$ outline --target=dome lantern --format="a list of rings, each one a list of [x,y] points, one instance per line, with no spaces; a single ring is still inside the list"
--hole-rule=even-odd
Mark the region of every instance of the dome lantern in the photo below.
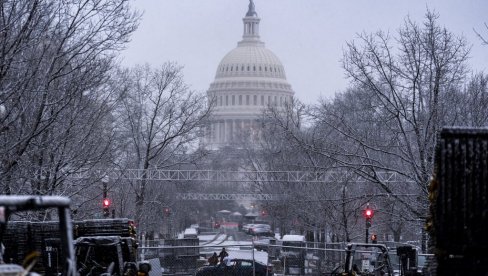
[[[260,41],[259,30],[259,25],[260,19],[257,14],[255,10],[255,6],[253,0],[250,0],[248,11],[243,19],[244,25],[243,39],[239,44],[239,45],[249,43],[264,44]]]

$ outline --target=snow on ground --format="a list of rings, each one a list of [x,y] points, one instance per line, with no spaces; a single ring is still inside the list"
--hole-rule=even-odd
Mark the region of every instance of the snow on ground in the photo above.
[[[252,244],[252,242],[250,241],[234,241],[231,236],[227,240],[220,243],[218,243],[224,247],[227,246],[251,246]]]
[[[216,240],[211,239],[209,243],[205,244],[206,245],[215,245],[220,244],[226,240],[227,239],[227,235],[223,234],[218,234],[216,237],[216,239],[214,235],[214,239]]]
[[[200,253],[204,255],[210,255],[214,252],[219,253],[222,248],[226,248],[230,258],[238,258],[252,260],[253,258],[252,241],[235,241],[232,236],[228,236],[224,234],[216,235],[199,235],[200,242],[207,241],[200,245],[205,246],[200,249]],[[258,251],[254,250],[254,257],[256,261],[261,263],[266,264],[268,259],[267,252]]]
[[[210,234],[212,235],[198,235],[199,241],[202,242],[208,242],[213,240],[216,236],[215,234]]]
[[[253,259],[253,250],[239,250],[235,248],[228,248],[227,251],[228,252],[231,259],[235,258],[251,260]],[[258,262],[263,264],[267,264],[268,258],[268,254],[267,252],[254,250],[254,259]]]

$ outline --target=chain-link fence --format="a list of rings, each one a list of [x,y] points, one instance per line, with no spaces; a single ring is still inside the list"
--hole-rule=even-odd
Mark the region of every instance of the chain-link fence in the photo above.
[[[308,243],[304,242],[299,246],[287,246],[270,239],[270,243],[246,241],[219,240],[218,234],[214,240],[201,242],[197,239],[176,239],[153,241],[148,242],[139,248],[140,258],[152,263],[154,275],[214,275],[221,273],[227,275],[253,275],[253,270],[256,275],[323,275],[329,273],[345,262],[345,243]],[[219,255],[224,247],[227,253],[229,262],[227,263],[219,257],[218,265],[209,265],[209,258],[214,254]],[[157,274],[160,268],[163,273]]]

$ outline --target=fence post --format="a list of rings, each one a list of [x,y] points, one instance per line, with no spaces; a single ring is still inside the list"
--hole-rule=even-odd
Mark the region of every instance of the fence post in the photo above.
[[[255,246],[254,243],[254,239],[252,239],[252,252],[253,268],[253,276],[255,276],[255,257],[254,250]]]

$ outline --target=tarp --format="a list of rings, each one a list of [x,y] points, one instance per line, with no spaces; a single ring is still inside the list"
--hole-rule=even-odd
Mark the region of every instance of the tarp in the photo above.
[[[91,237],[81,237],[77,239],[76,238],[75,245],[80,246],[88,246],[92,245],[103,246],[110,246],[115,245],[120,243],[121,241],[120,237],[116,236],[95,236]]]

